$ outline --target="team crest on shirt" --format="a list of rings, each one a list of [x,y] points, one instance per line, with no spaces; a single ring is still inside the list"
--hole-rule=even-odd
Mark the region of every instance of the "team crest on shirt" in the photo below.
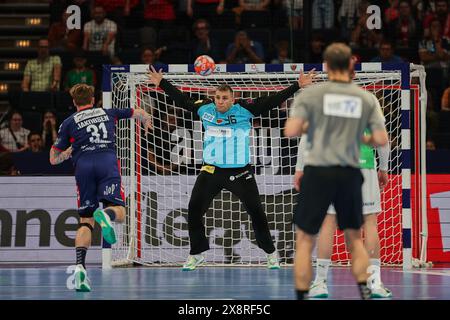
[[[215,118],[215,116],[209,113],[204,113],[202,116],[202,120],[209,121],[209,122],[213,122]]]
[[[219,124],[221,124],[223,121],[223,119],[217,119],[216,123]]]

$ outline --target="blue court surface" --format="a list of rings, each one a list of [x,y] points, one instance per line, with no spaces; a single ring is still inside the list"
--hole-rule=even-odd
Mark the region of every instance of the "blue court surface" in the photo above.
[[[182,271],[178,268],[118,268],[110,270],[103,270],[99,267],[87,267],[93,290],[89,293],[79,293],[68,289],[67,284],[71,284],[70,273],[66,273],[67,267],[63,267],[15,268],[0,268],[0,300],[26,300],[31,299],[48,300],[102,300],[107,299],[118,300],[151,300],[155,299],[172,300],[184,299],[197,300],[223,299],[250,300],[291,300],[295,298],[293,283],[293,267],[285,267],[280,270],[270,270],[252,267],[239,268],[205,267],[189,272]],[[395,268],[382,268],[382,278],[385,286],[393,291],[393,299],[410,300],[450,300],[450,269],[436,268],[406,271]],[[349,268],[335,267],[330,270],[328,286],[331,299],[348,300],[360,298]]]

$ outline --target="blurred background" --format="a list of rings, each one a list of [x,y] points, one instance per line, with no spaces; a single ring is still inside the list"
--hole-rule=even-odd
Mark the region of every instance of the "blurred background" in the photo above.
[[[28,0],[22,1],[0,0],[0,171],[2,175],[71,174],[72,167],[70,162],[51,168],[48,162],[48,150],[55,140],[59,124],[75,110],[68,92],[69,87],[80,82],[96,86],[98,106],[101,105],[102,64],[191,64],[198,55],[207,54],[218,63],[321,63],[323,50],[332,41],[343,41],[349,44],[360,62],[410,62],[424,65],[426,69],[428,98],[427,109],[428,173],[450,173],[450,90],[449,73],[450,51],[450,8],[447,0],[411,1],[323,0],[94,0]],[[382,26],[379,30],[367,29],[367,7],[373,4],[381,8]],[[68,30],[66,8],[76,4],[81,10],[81,30]]]

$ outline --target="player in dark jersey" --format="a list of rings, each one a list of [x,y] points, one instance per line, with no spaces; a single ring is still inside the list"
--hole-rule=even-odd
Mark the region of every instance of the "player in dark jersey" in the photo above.
[[[94,108],[94,88],[84,84],[77,84],[70,91],[74,104],[77,108],[77,112],[64,120],[59,129],[58,137],[50,151],[50,164],[56,165],[71,157],[74,165],[78,196],[78,211],[80,219],[75,242],[76,252],[75,287],[77,291],[90,291],[90,286],[85,267],[85,259],[87,250],[91,243],[91,235],[94,224],[94,218],[101,226],[104,239],[111,244],[116,242],[115,232],[110,221],[124,222],[126,212],[117,157],[116,156],[115,130],[116,122],[121,119],[138,118],[147,128],[151,126],[151,116],[141,109],[110,109]],[[99,202],[102,202],[105,209],[99,211]]]
[[[227,189],[238,197],[242,202],[251,218],[257,244],[267,254],[267,268],[272,269],[279,269],[278,258],[269,229],[267,219],[260,198],[256,182],[250,162],[250,152],[249,139],[251,128],[251,118],[265,113],[281,104],[295,93],[298,89],[311,83],[314,76],[314,69],[307,75],[301,74],[298,80],[284,90],[270,96],[253,99],[235,101],[232,88],[227,85],[220,85],[216,90],[214,101],[208,99],[194,102],[163,78],[162,72],[151,67],[149,78],[150,82],[164,90],[176,105],[196,114],[200,117],[205,130],[203,150],[203,166],[194,186],[188,206],[188,225],[190,244],[190,254],[182,269],[187,271],[192,270],[204,262],[203,252],[209,249],[209,243],[205,233],[203,217],[214,197],[223,189]]]

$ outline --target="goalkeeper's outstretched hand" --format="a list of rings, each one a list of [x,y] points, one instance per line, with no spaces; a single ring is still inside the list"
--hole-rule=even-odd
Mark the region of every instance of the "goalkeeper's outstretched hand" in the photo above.
[[[317,75],[315,71],[315,68],[311,70],[306,74],[304,74],[302,70],[300,73],[300,76],[298,80],[299,87],[302,88],[312,84],[314,79]]]
[[[158,72],[153,66],[150,66],[148,76],[149,81],[157,87],[158,87],[163,77],[162,69],[161,68]]]

